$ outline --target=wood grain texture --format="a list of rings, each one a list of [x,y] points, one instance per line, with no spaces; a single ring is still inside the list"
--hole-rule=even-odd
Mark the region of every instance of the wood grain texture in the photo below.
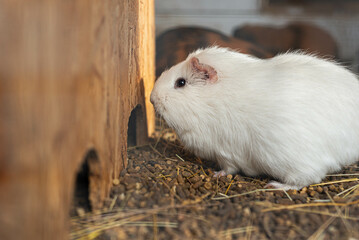
[[[97,157],[88,159],[90,184],[89,195],[93,209],[101,207],[102,201],[108,194],[113,180],[117,178],[127,163],[127,127],[131,110],[140,103],[142,114],[138,114],[137,141],[142,143],[154,129],[154,114],[149,102],[149,95],[154,79],[154,25],[153,0],[131,1],[114,0],[110,1],[16,0],[0,0],[0,193],[0,239],[67,239],[69,210],[73,195],[76,175],[88,151],[93,150]]]

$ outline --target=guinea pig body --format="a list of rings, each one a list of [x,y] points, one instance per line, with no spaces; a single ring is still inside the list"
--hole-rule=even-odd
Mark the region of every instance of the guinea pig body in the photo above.
[[[164,72],[157,81],[150,97],[156,110],[177,133],[185,147],[200,157],[217,161],[225,174],[233,174],[239,170],[250,176],[268,174],[281,182],[270,182],[272,188],[297,189],[321,181],[327,173],[339,170],[345,165],[356,162],[359,156],[359,85],[357,77],[349,71],[333,62],[300,53],[286,53],[270,59],[259,59],[223,48],[212,47],[194,52],[184,61]]]

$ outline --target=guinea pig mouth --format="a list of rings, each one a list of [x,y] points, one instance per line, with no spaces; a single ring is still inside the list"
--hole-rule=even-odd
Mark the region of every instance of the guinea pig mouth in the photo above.
[[[153,104],[156,114],[161,115],[159,116],[163,116],[163,114],[166,110],[166,108],[161,104],[154,102]]]

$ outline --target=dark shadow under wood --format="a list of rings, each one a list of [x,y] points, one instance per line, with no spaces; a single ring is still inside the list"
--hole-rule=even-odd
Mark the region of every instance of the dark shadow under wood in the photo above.
[[[73,200],[73,206],[70,213],[72,215],[77,215],[76,209],[81,208],[86,212],[90,211],[95,208],[99,203],[100,199],[98,193],[99,193],[98,188],[100,187],[100,183],[101,169],[98,156],[95,149],[90,149],[86,154],[82,163],[77,173],[75,184]]]
[[[145,118],[143,110],[141,105],[137,105],[131,112],[131,114],[128,122],[127,141],[127,146],[129,147],[143,144],[147,141],[146,134],[143,134],[147,132]]]

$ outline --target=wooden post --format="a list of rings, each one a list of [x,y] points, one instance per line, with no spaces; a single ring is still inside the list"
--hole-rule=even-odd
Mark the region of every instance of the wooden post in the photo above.
[[[101,1],[27,0],[0,0],[0,212],[0,239],[67,239],[69,211],[74,192],[76,176],[84,162],[88,165],[89,185],[89,196],[92,209],[101,208],[103,200],[108,194],[113,181],[127,165],[127,126],[132,109],[139,105],[136,117],[136,143],[143,142],[154,130],[154,113],[149,101],[149,95],[154,82],[154,0],[136,0],[132,1],[112,0]]]

